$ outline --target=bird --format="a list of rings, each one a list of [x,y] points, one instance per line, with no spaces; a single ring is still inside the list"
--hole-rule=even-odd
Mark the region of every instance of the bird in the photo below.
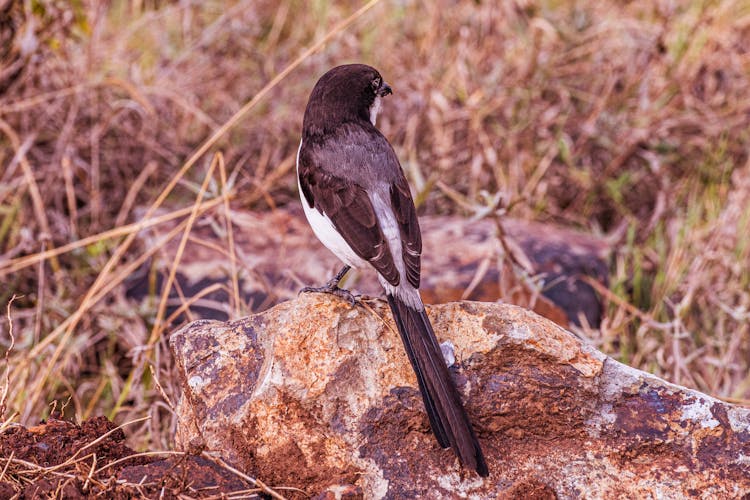
[[[384,98],[394,92],[376,69],[366,64],[348,64],[332,68],[320,77],[310,94],[303,118],[302,133],[296,161],[298,186],[305,215],[317,238],[345,264],[340,271],[322,287],[305,287],[300,292],[328,292],[356,302],[350,292],[338,287],[340,281],[351,268],[370,268],[376,271],[416,378],[433,434],[442,448],[451,448],[464,466],[484,477],[489,475],[486,459],[451,376],[419,292],[422,245],[418,218],[408,182],[393,147],[375,125]]]

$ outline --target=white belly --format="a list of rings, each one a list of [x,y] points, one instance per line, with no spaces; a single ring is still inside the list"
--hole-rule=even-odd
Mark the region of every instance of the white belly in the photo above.
[[[357,255],[343,238],[336,230],[330,219],[324,214],[309,205],[301,189],[299,178],[299,151],[303,142],[300,142],[300,146],[298,149],[296,166],[297,168],[297,174],[298,188],[302,205],[308,222],[317,238],[335,255],[346,264],[355,268],[366,266],[368,263]]]

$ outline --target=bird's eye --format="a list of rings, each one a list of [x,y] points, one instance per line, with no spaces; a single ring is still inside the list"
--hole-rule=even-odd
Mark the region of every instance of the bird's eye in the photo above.
[[[376,77],[371,83],[373,90],[376,90],[380,88],[381,84],[381,79],[380,77]]]

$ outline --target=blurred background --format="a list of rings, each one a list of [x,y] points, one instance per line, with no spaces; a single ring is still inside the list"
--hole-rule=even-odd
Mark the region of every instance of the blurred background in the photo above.
[[[173,292],[174,261],[157,261],[161,248],[189,237],[192,227],[212,227],[233,260],[233,214],[299,210],[294,165],[305,102],[317,78],[334,65],[360,61],[377,67],[393,88],[377,125],[395,148],[413,188],[420,215],[460,216],[469,221],[508,217],[576,229],[606,241],[611,248],[602,322],[578,333],[615,359],[728,401],[750,403],[750,2],[739,0],[642,2],[396,0],[360,1],[90,1],[0,0],[0,302],[3,314],[0,341],[5,354],[1,420],[32,424],[56,410],[78,420],[103,413],[119,423],[149,415],[152,419],[125,429],[136,449],[169,448],[174,421],[171,408],[179,394],[166,341],[176,319],[205,290],[175,291],[184,307],[167,309],[164,298]],[[170,223],[163,239],[138,238],[142,220],[155,220],[150,227]],[[233,293],[227,315],[233,319],[259,309]],[[145,268],[145,294],[129,296],[127,282]],[[327,35],[329,39],[319,50],[297,59]]]

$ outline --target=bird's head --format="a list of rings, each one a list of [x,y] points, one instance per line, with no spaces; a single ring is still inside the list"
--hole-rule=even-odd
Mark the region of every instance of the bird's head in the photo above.
[[[363,64],[351,64],[336,67],[328,71],[319,79],[310,95],[304,117],[303,128],[309,132],[323,132],[328,128],[349,121],[363,120],[371,122],[374,126],[381,104],[381,98],[392,93],[392,89],[383,79],[378,70]]]

